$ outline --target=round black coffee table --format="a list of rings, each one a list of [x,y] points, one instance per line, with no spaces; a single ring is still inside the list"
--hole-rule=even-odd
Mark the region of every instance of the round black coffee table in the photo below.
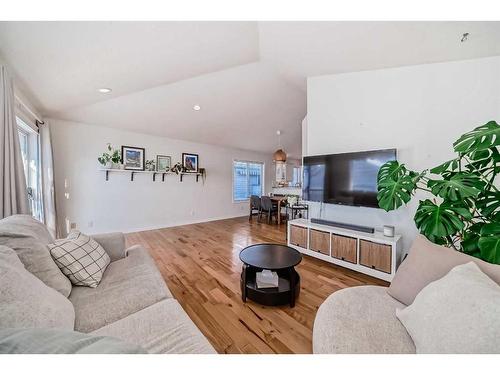
[[[240,282],[243,302],[246,302],[246,297],[261,304],[273,306],[287,304],[294,308],[296,298],[297,298],[300,292],[300,275],[295,271],[294,267],[302,261],[302,255],[298,251],[288,246],[276,244],[257,244],[246,247],[241,251],[239,256],[243,264]],[[270,288],[257,288],[256,277],[256,273],[264,269],[277,272],[279,279],[278,287]]]

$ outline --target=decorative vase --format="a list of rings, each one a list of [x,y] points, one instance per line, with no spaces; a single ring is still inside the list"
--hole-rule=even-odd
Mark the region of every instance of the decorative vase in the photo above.
[[[111,163],[113,162],[110,161],[106,162],[105,166],[104,164],[103,167],[105,169],[112,169],[113,164]]]
[[[112,169],[120,169],[120,165],[122,164],[118,163],[112,163]]]

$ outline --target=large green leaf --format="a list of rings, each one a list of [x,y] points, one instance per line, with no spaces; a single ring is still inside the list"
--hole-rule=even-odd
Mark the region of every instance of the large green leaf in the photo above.
[[[500,210],[500,192],[494,191],[483,191],[478,197],[475,203],[482,216],[489,217]]]
[[[427,184],[433,194],[452,201],[462,200],[468,197],[476,197],[480,194],[486,183],[479,178],[479,176],[471,173],[454,173],[442,180],[429,180]]]
[[[461,242],[462,251],[467,254],[478,258],[481,258],[480,250],[478,244],[479,239],[479,235],[471,232],[466,232],[465,236]]]
[[[411,198],[411,195],[415,189],[415,185],[411,177],[407,175],[405,175],[396,180],[389,179],[383,182],[379,183],[377,199],[380,207],[387,211],[396,209],[409,202]]]
[[[416,182],[419,178],[417,173],[407,170],[404,164],[400,164],[396,161],[390,161],[381,166],[378,173],[378,193],[377,197],[379,206],[387,211],[393,210],[398,208],[409,201],[411,199],[411,195],[416,187]]]
[[[492,158],[497,159],[498,153],[498,151],[496,147],[491,147],[493,148],[483,149],[471,152],[468,156],[473,161],[482,161],[489,162],[493,160],[494,159]]]
[[[393,161],[389,161],[382,165],[379,170],[377,179],[379,183],[386,181],[389,179],[391,179],[395,181],[406,174],[407,174],[407,170],[405,164],[399,164],[398,161],[394,160]]]
[[[464,220],[469,220],[473,217],[468,208],[464,207],[460,202],[455,202],[445,201],[439,205],[435,204],[431,200],[427,199],[428,200],[420,201],[419,206],[415,214],[414,218],[416,225],[420,232],[430,239],[434,237],[445,237],[454,235],[460,231],[465,227]]]
[[[450,243],[449,239],[445,237],[439,237],[431,235],[427,235],[429,236],[426,236],[430,241],[436,244],[449,247],[451,246]]]
[[[493,222],[483,226],[480,233],[480,237],[478,243],[482,259],[486,261],[491,263],[500,264],[500,222]]]
[[[453,144],[455,152],[466,154],[475,151],[483,150],[500,145],[500,126],[494,121],[489,121],[489,122],[463,135]]]
[[[475,151],[471,152],[468,156],[471,162],[464,167],[469,171],[473,172],[488,173],[489,171],[493,171],[496,173],[500,173],[500,153],[497,146],[489,149]]]
[[[474,257],[481,258],[480,250],[478,243],[480,237],[480,233],[481,229],[485,224],[484,222],[477,222],[466,229],[461,242],[461,247],[462,251]]]
[[[434,174],[442,174],[443,172],[450,171],[455,171],[458,169],[459,165],[459,158],[455,158],[445,162],[440,165],[430,169],[430,172]]]

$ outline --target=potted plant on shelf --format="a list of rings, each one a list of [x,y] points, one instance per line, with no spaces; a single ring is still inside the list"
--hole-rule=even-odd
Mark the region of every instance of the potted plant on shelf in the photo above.
[[[461,136],[453,145],[456,157],[434,168],[419,173],[408,169],[396,161],[389,161],[380,168],[378,175],[378,197],[379,206],[387,211],[394,210],[409,202],[418,189],[430,195],[430,199],[420,200],[414,219],[416,225],[420,232],[432,242],[450,247],[491,263],[500,264],[500,194],[497,177],[500,173],[500,126],[493,120]]]
[[[99,157],[98,158],[98,162],[106,169],[110,169],[112,168],[119,169],[121,164],[121,156],[119,150],[114,149],[109,142],[107,145],[107,152],[105,152]]]
[[[145,165],[145,170],[148,171],[155,171],[155,161],[153,160],[146,160]]]

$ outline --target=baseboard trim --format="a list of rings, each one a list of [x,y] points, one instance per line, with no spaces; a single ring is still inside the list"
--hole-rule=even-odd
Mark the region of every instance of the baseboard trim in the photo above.
[[[163,229],[166,228],[170,228],[182,226],[202,223],[228,219],[245,217],[249,215],[246,213],[239,215],[231,215],[221,216],[210,218],[188,221],[183,221],[167,224],[140,227],[136,227],[123,230],[118,229],[114,231],[125,233],[132,233]],[[97,231],[92,233],[88,233],[89,235],[93,235],[108,232],[114,232],[111,230],[106,230],[104,231]]]

